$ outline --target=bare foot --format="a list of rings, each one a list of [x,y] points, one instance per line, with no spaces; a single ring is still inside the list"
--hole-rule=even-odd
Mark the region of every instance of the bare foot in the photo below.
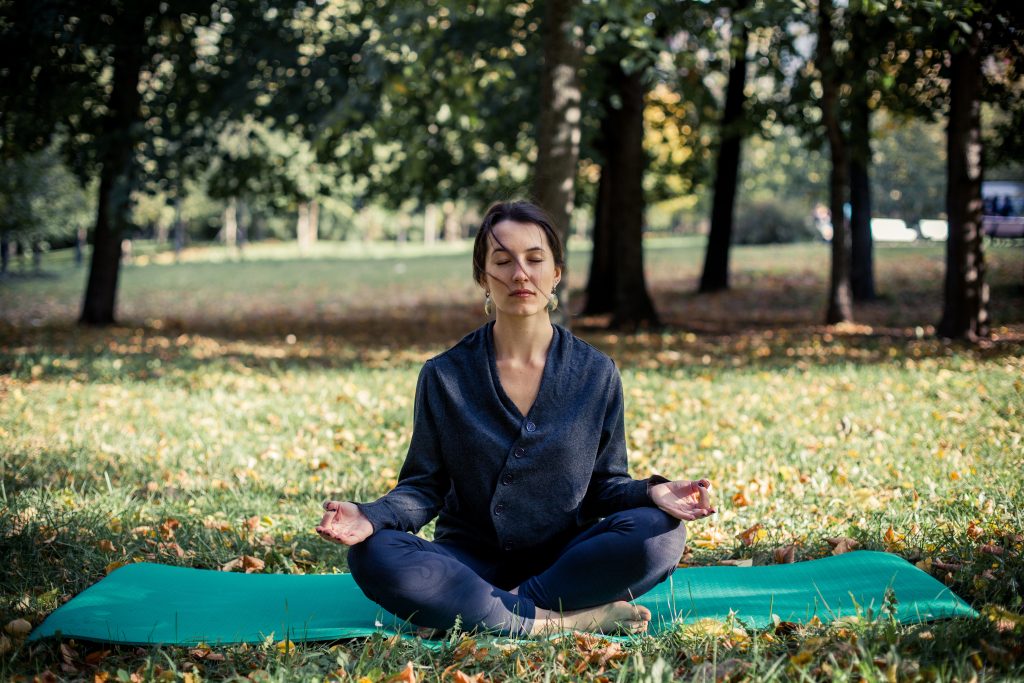
[[[550,634],[564,630],[580,630],[607,633],[623,632],[628,633],[641,633],[647,630],[651,617],[650,611],[645,607],[624,601],[618,601],[590,608],[561,613],[537,608],[532,635]]]

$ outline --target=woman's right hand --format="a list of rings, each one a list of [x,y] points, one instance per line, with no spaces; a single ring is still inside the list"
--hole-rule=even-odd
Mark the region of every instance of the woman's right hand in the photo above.
[[[343,501],[325,501],[323,505],[325,512],[321,522],[315,529],[318,534],[326,540],[350,546],[361,542],[373,534],[374,530],[372,524],[354,503]]]

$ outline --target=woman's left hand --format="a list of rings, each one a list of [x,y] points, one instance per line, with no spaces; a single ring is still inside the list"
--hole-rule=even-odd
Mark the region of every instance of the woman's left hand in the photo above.
[[[696,481],[684,480],[673,481],[657,484],[650,489],[650,497],[658,508],[671,516],[684,521],[691,521],[704,518],[716,512],[715,508],[711,506],[710,495],[711,482],[705,479]]]

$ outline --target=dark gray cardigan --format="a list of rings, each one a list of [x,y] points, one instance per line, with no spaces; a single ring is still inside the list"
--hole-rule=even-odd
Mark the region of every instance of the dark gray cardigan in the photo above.
[[[491,322],[463,338],[456,346],[426,362],[419,375],[415,398],[413,438],[396,487],[377,501],[359,506],[375,529],[418,530],[439,514],[434,540],[466,546],[483,552],[514,551],[564,542],[597,519],[621,510],[652,505],[648,486],[666,479],[633,480],[627,473],[622,384],[613,360],[556,324],[538,394],[527,416],[523,416],[501,387],[495,361]]]

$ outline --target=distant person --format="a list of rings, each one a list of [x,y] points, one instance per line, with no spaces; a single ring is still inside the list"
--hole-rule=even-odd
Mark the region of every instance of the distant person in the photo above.
[[[473,277],[485,292],[484,310],[495,318],[425,364],[417,382],[412,441],[395,489],[371,504],[328,500],[317,532],[325,539],[351,546],[347,559],[354,579],[366,595],[392,613],[422,628],[448,630],[460,617],[462,627],[519,636],[544,634],[563,629],[645,631],[651,617],[648,609],[628,603],[671,575],[685,547],[684,523],[712,515],[708,480],[631,479],[627,472],[623,396],[619,375],[611,359],[549,320],[564,262],[563,246],[548,217],[538,207],[522,201],[494,204],[488,211],[474,240]],[[433,543],[411,535],[437,516]]]

